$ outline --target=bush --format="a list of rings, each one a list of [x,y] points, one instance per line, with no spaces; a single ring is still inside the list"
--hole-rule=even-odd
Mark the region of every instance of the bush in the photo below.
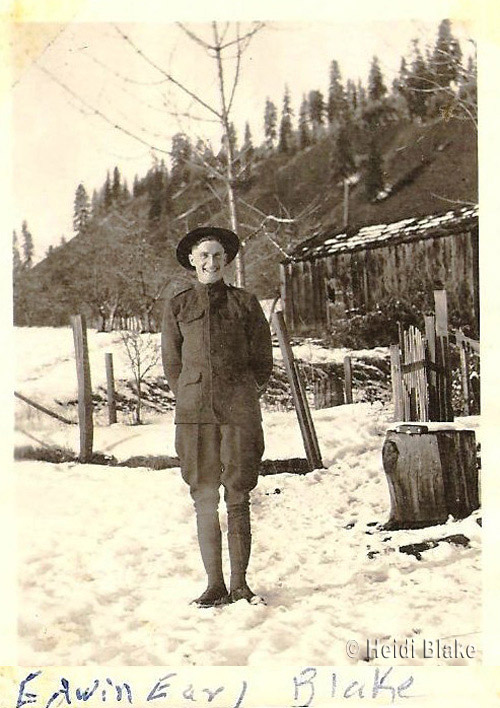
[[[412,325],[416,326],[422,329],[424,325],[422,308],[415,303],[391,297],[378,304],[374,310],[368,312],[356,311],[347,312],[345,317],[336,320],[330,331],[328,339],[330,345],[336,347],[361,348],[369,348],[377,346],[387,346],[398,342],[398,322],[405,329]]]
[[[24,446],[15,447],[14,454],[14,459],[19,461],[24,460],[42,461],[57,464],[67,462],[73,462],[77,460],[77,457],[74,452],[66,448],[61,448],[56,446],[38,447],[28,445]]]

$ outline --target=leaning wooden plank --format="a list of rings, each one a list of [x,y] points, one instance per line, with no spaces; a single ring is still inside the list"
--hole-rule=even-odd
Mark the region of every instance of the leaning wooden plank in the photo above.
[[[295,363],[292,349],[289,340],[286,326],[282,311],[277,311],[273,317],[273,323],[282,354],[286,371],[291,388],[293,400],[300,428],[306,454],[311,469],[315,469],[323,467],[321,457],[318,453],[317,442],[315,433],[307,402],[300,385],[298,372]]]
[[[14,390],[14,395],[21,400],[29,405],[42,412],[56,419],[61,421],[66,424],[76,424],[76,422],[66,418],[59,414],[30,399],[22,394]]]
[[[310,410],[307,400],[305,388],[301,374],[297,364],[294,360],[293,362],[293,366],[295,370],[299,393],[302,400],[302,406],[304,411],[311,442],[314,464],[314,468],[322,468],[323,466],[319,445]]]

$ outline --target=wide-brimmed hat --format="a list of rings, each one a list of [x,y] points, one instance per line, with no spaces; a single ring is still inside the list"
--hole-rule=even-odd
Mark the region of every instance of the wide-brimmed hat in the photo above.
[[[224,228],[207,226],[194,229],[181,239],[177,247],[176,252],[177,259],[183,267],[190,270],[195,270],[189,261],[189,255],[194,247],[200,240],[211,239],[219,241],[223,247],[227,255],[227,263],[231,262],[235,257],[239,249],[240,243],[237,235],[232,231]]]

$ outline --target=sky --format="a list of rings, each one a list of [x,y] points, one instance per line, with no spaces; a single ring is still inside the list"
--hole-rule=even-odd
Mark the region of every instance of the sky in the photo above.
[[[49,245],[57,245],[62,237],[71,238],[74,194],[81,181],[89,194],[104,183],[107,171],[117,165],[130,186],[136,173],[142,177],[153,163],[153,154],[168,161],[171,138],[177,131],[210,138],[216,151],[220,144],[218,124],[206,120],[210,112],[183,100],[180,93],[118,34],[120,29],[154,62],[218,110],[219,102],[214,61],[171,20],[137,22],[137,17],[120,14],[97,15],[97,23],[85,3],[68,24],[23,22],[14,26],[11,38],[12,87],[10,91],[11,207],[7,230],[20,232],[22,220],[26,220],[35,242],[35,261],[43,257]],[[285,85],[289,85],[296,118],[303,93],[318,87],[327,96],[330,62],[338,60],[344,82],[349,78],[366,82],[372,57],[377,55],[388,86],[398,71],[402,54],[409,56],[412,38],[419,38],[422,44],[434,43],[440,19],[447,8],[440,3],[416,20],[413,15],[378,13],[379,19],[372,18],[369,12],[357,16],[345,12],[306,21],[291,10],[283,16],[266,22],[266,26],[254,37],[244,56],[232,116],[240,141],[248,119],[255,144],[261,141],[266,96],[276,103],[280,113]],[[460,39],[464,53],[470,50],[474,28],[469,21],[453,19],[453,32]],[[210,39],[210,23],[190,22],[187,26],[200,37]],[[195,112],[203,120],[191,121],[171,114],[175,110]],[[229,57],[224,67],[229,84],[235,63]]]

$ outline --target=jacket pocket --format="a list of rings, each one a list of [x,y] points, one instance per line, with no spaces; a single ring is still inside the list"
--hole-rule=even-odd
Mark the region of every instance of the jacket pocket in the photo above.
[[[178,383],[176,402],[176,407],[178,415],[187,416],[194,422],[200,408],[202,399],[202,372],[196,369],[181,371]]]
[[[179,323],[188,324],[197,320],[201,318],[204,314],[205,310],[201,307],[195,307],[191,308],[187,307],[179,313],[178,318]]]

